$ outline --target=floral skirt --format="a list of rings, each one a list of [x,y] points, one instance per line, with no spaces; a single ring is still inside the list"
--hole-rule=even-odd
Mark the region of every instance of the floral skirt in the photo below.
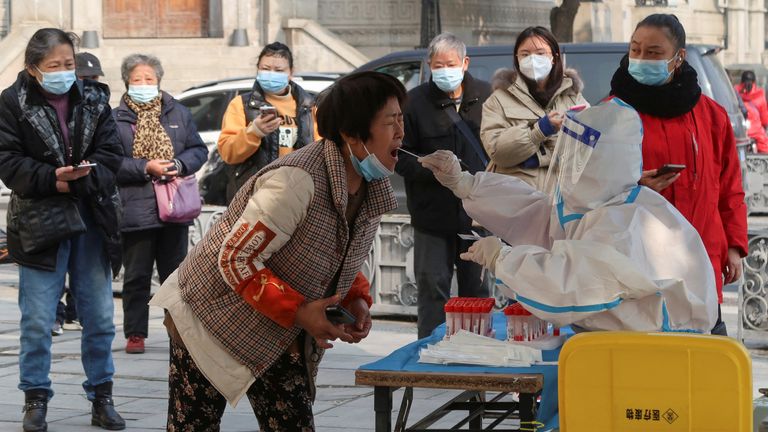
[[[276,363],[254,382],[247,392],[247,396],[260,426],[260,431],[286,431],[309,432],[314,431],[314,425],[309,383],[304,362],[300,353],[285,352]],[[168,432],[212,432],[219,431],[220,421],[226,406],[226,400],[205,377],[197,367],[186,348],[170,339],[169,396],[167,427]]]

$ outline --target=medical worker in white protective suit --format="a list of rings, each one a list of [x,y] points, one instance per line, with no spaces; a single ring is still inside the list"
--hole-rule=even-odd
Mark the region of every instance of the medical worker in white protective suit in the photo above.
[[[586,330],[685,331],[709,332],[716,320],[717,302],[713,270],[699,235],[680,213],[659,194],[638,184],[642,168],[642,124],[636,111],[617,98],[584,111],[567,115],[555,152],[558,162],[548,173],[549,181],[556,181],[554,197],[541,193],[514,177],[484,172],[473,175],[462,171],[453,153],[439,151],[419,159],[423,166],[433,171],[437,179],[463,201],[464,208],[471,217],[509,244],[504,246],[498,237],[487,237],[475,242],[461,258],[477,262],[494,272],[514,297],[536,316],[561,326],[571,324]]]

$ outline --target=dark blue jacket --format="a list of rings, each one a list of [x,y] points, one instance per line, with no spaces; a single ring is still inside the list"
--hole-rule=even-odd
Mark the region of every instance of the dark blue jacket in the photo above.
[[[166,224],[159,219],[156,200],[152,182],[145,174],[147,160],[132,158],[133,150],[134,128],[138,117],[126,104],[123,97],[118,108],[114,112],[118,132],[125,156],[117,173],[117,180],[123,205],[123,216],[120,227],[123,232],[143,230],[161,227]],[[162,92],[162,106],[160,120],[174,147],[174,158],[180,160],[183,166],[181,176],[187,176],[196,173],[207,159],[208,151],[197,131],[189,110],[166,92]]]

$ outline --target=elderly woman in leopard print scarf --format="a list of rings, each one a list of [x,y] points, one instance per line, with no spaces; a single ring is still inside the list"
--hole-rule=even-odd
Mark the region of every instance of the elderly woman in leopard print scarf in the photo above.
[[[114,114],[125,156],[117,176],[123,207],[121,230],[123,238],[124,277],[123,290],[124,331],[127,342],[125,350],[129,353],[144,353],[144,340],[148,335],[148,305],[155,264],[161,284],[186,256],[188,243],[188,224],[163,223],[159,218],[154,189],[152,184],[154,180],[166,181],[178,176],[190,176],[200,169],[207,158],[207,150],[198,133],[189,110],[167,93],[159,89],[164,72],[160,61],[152,55],[133,54],[123,59],[121,74],[127,90]]]

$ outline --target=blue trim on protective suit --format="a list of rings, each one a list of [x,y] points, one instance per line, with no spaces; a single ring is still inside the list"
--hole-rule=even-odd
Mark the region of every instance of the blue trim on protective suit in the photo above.
[[[590,147],[594,148],[599,140],[601,132],[579,121],[573,116],[569,116],[569,119],[575,123],[580,125],[585,130],[580,134],[568,128],[565,122],[562,127],[562,132],[567,135],[575,139],[581,143]]]
[[[662,313],[663,319],[661,331],[664,332],[689,333],[702,334],[703,332],[699,330],[693,329],[671,329],[669,321],[669,314],[666,306],[666,302],[662,299]],[[659,295],[661,293],[656,293]]]
[[[547,305],[525,297],[523,297],[518,294],[515,298],[520,302],[542,311],[550,313],[589,312],[596,312],[608,310],[617,307],[623,300],[620,298],[614,301],[607,303],[589,305],[555,306]]]
[[[576,213],[568,215],[564,215],[564,201],[561,200],[557,205],[557,211],[559,222],[563,229],[566,223],[583,218],[584,214]]]
[[[625,204],[630,204],[634,203],[638,196],[641,189],[641,185],[636,185],[632,190],[625,201]]]

